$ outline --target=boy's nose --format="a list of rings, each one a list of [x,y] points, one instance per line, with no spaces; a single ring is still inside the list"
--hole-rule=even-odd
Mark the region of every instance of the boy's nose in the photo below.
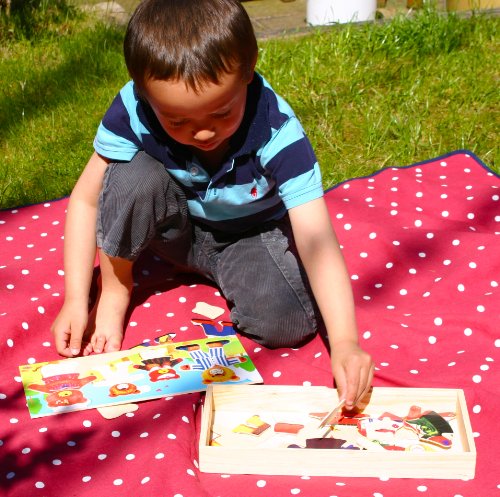
[[[205,142],[211,139],[215,136],[215,131],[210,130],[206,129],[204,129],[197,131],[194,135],[194,139],[197,141],[201,142]]]

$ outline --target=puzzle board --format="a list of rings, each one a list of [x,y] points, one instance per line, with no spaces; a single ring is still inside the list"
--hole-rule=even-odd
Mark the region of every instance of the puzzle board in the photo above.
[[[213,386],[207,393],[200,442],[200,467],[201,471],[230,473],[352,476],[368,476],[444,478],[471,478],[474,474],[476,454],[463,391],[451,389],[417,389],[375,388],[357,412],[343,414],[333,426],[319,429],[320,421],[338,401],[334,390],[320,387],[261,386]]]
[[[19,368],[29,411],[32,418],[73,411],[134,402],[204,390],[210,383],[259,383],[263,380],[236,335],[222,336],[176,343],[168,341],[154,346],[140,346],[130,350],[23,365]]]

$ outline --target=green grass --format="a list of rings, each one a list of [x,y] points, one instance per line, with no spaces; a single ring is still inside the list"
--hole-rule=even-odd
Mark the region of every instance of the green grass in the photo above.
[[[314,145],[323,171],[326,188],[349,177],[369,174],[387,165],[406,165],[461,148],[470,149],[499,173],[498,128],[498,18],[473,15],[470,19],[441,15],[429,10],[412,19],[398,18],[388,23],[341,27],[317,31],[308,36],[262,42],[258,69],[295,109]],[[92,151],[93,136],[104,111],[127,78],[121,53],[123,32],[119,29],[80,21],[68,21],[65,32],[33,42],[21,41],[0,45],[0,208],[47,200],[68,194]]]

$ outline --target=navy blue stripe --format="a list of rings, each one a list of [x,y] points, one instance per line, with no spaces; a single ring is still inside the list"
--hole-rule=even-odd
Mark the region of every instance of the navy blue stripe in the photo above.
[[[122,137],[137,145],[138,147],[142,148],[142,145],[139,139],[132,130],[130,124],[130,120],[128,112],[123,102],[120,94],[118,94],[105,114],[102,120],[102,124],[110,131],[117,135]]]
[[[266,166],[266,170],[269,170],[271,174],[276,180],[278,184],[282,184],[289,180],[313,169],[317,161],[315,154],[308,139],[306,137],[293,143],[286,148],[277,153]],[[293,156],[293,160],[289,159]]]
[[[286,213],[286,209],[283,203],[281,202],[271,208],[257,213],[253,215],[239,218],[224,220],[213,221],[203,218],[192,216],[192,219],[197,223],[209,228],[228,233],[241,233],[261,225],[267,221],[276,220],[282,218]]]

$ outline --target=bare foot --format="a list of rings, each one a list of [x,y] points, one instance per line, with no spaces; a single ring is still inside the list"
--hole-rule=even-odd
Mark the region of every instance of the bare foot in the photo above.
[[[89,316],[89,322],[84,339],[86,343],[83,352],[84,356],[88,355],[93,352],[97,353],[106,352],[111,352],[120,350],[123,339],[124,331],[124,321],[130,300],[130,293],[126,292],[100,292],[98,299],[94,307]]]

